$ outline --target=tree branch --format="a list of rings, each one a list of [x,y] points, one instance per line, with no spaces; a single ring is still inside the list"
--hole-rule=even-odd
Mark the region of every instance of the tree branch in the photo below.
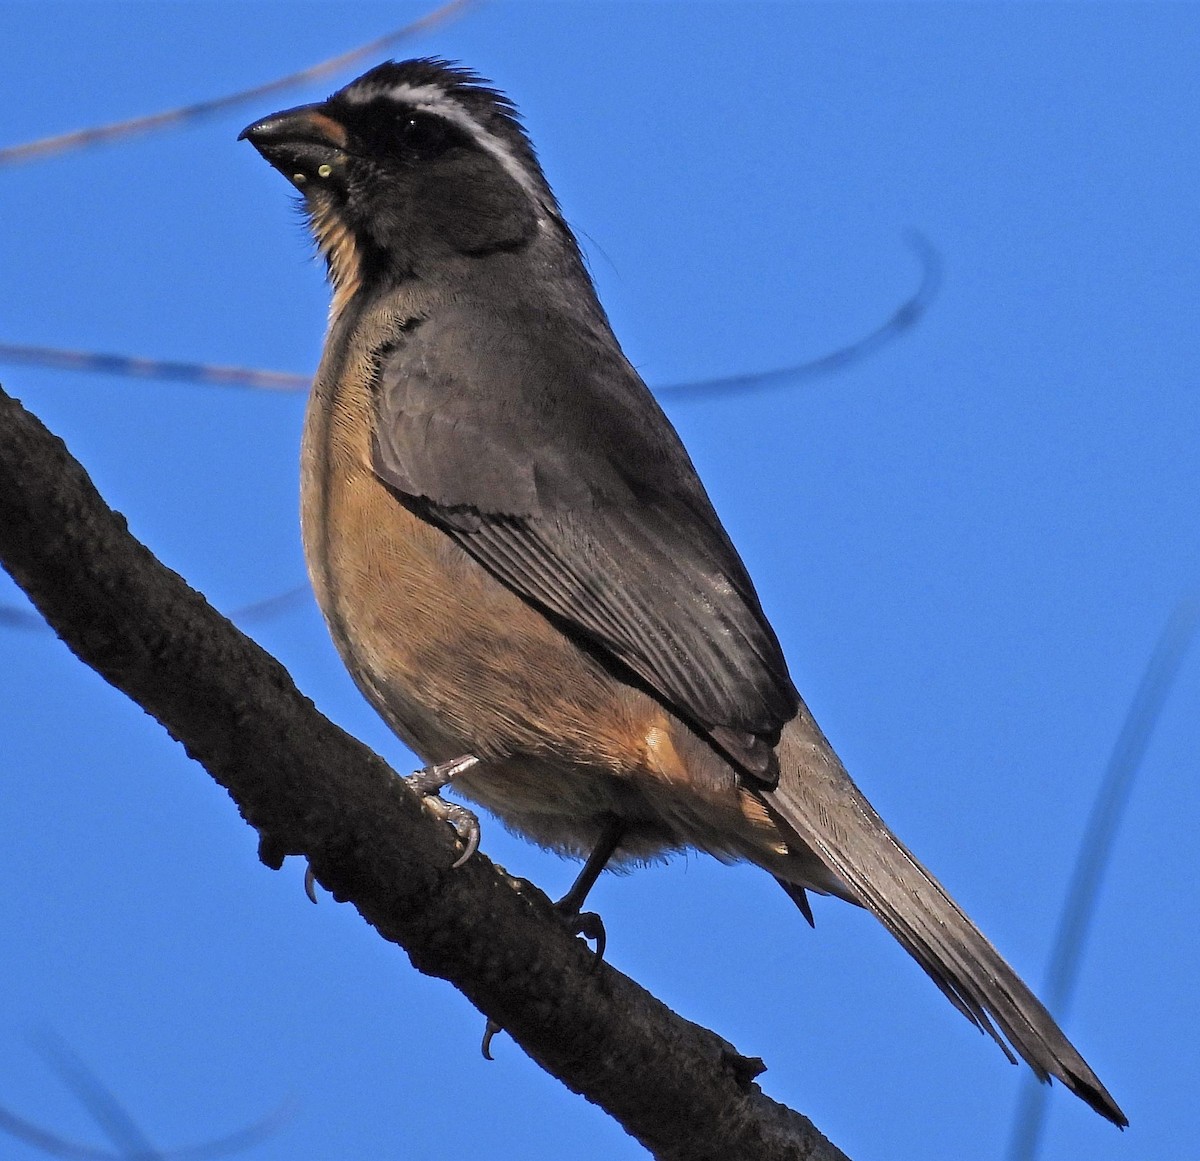
[[[607,963],[594,970],[592,952],[565,931],[541,891],[503,875],[481,854],[456,871],[452,832],[426,815],[416,799],[379,757],[319,714],[279,663],[243,635],[128,532],[124,518],[107,506],[66,446],[0,388],[0,560],[73,653],[152,714],[229,793],[242,815],[259,833],[262,862],[277,869],[287,854],[306,856],[319,881],[340,901],[349,901],[384,938],[403,947],[419,971],[451,981],[480,1011],[499,1022],[532,1058],[574,1091],[603,1107],[658,1158],[847,1161],[805,1118],[765,1096],[754,1082],[762,1063],[743,1057],[717,1035],[683,1019]]]

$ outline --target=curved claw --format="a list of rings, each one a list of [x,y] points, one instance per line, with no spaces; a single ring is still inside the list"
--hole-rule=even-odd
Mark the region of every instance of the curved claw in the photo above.
[[[460,807],[454,807],[455,810],[462,811],[462,815],[452,821],[455,830],[464,845],[464,850],[451,865],[452,870],[457,869],[466,863],[479,848],[481,832],[477,818],[470,812]]]
[[[503,1031],[502,1026],[494,1020],[489,1018],[486,1025],[484,1035],[481,1044],[481,1051],[484,1058],[489,1061],[494,1061],[490,1048],[495,1035]]]
[[[311,865],[307,865],[304,878],[304,889],[308,898],[314,905],[318,903],[318,898],[316,892],[316,880]]]
[[[573,934],[582,936],[586,939],[595,941],[595,953],[591,968],[593,973],[603,960],[606,948],[606,930],[601,916],[594,912],[584,912],[571,917],[565,918]]]
[[[451,865],[451,869],[456,869],[468,861],[478,848],[480,839],[480,826],[477,818],[471,811],[457,804],[445,802],[434,794],[423,799],[424,804],[450,825],[459,839],[464,845],[464,850]]]
[[[450,823],[465,848],[452,864],[451,869],[457,869],[467,862],[478,849],[480,840],[480,827],[477,817],[465,807],[442,800],[438,792],[458,775],[478,764],[477,757],[468,755],[451,761],[428,767],[404,778],[404,782],[421,797],[423,806],[441,820]]]

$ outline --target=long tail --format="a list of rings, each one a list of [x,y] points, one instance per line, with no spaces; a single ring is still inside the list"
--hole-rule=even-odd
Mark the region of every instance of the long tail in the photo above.
[[[1011,1060],[1010,1043],[1044,1083],[1053,1075],[1106,1119],[1124,1128],[1127,1118],[1045,1008],[928,871],[900,843],[852,781],[805,708],[786,728],[777,751],[781,772],[778,788],[761,795],[782,830],[794,832],[889,930],[964,1015],[994,1038]]]

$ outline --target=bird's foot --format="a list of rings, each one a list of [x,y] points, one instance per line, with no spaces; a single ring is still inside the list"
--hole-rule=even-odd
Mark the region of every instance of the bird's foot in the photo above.
[[[479,759],[468,755],[448,762],[432,765],[404,778],[404,782],[420,797],[424,808],[440,820],[446,822],[453,828],[464,848],[450,869],[456,869],[466,863],[479,847],[480,827],[477,817],[465,807],[444,801],[439,795],[440,790],[462,773],[478,764]]]
[[[465,807],[455,803],[446,802],[436,792],[422,796],[421,802],[424,808],[435,817],[451,826],[460,840],[463,850],[451,865],[451,869],[456,869],[465,864],[478,849],[480,841],[480,825],[475,814]]]
[[[579,936],[595,942],[595,952],[591,967],[592,972],[596,970],[604,957],[606,946],[606,933],[604,924],[600,914],[593,912],[582,912],[568,903],[569,897],[554,905],[564,925],[572,935]]]
[[[620,844],[624,829],[623,821],[614,815],[604,820],[597,842],[571,888],[554,906],[573,935],[582,935],[586,940],[595,940],[595,956],[591,967],[594,972],[603,959],[606,947],[606,935],[603,921],[597,913],[583,911],[582,907],[593,885]]]
[[[401,779],[420,797],[423,807],[440,820],[450,824],[462,845],[462,852],[451,865],[451,869],[457,869],[467,862],[478,849],[481,831],[477,817],[465,807],[441,800],[439,791],[460,774],[478,764],[479,759],[468,755],[448,762],[432,765]],[[306,869],[304,880],[304,892],[313,904],[317,903],[315,874],[310,864]]]

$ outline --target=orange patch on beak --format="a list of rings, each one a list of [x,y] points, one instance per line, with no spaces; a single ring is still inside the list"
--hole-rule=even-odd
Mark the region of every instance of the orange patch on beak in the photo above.
[[[314,131],[338,149],[345,149],[348,143],[348,135],[344,126],[333,118],[315,110],[310,110],[305,114],[305,118]]]

